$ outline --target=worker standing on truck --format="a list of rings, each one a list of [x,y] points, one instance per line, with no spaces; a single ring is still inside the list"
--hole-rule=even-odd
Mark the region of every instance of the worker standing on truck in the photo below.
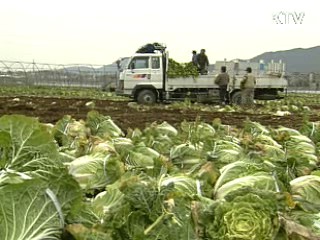
[[[198,68],[197,53],[194,49],[192,52],[192,64],[196,67]]]
[[[246,70],[247,73],[244,76],[241,82],[240,81],[241,95],[241,105],[246,106],[252,106],[254,102],[254,90],[256,83],[256,78],[252,73],[252,68],[250,67],[249,66]]]
[[[200,53],[197,56],[197,61],[199,65],[200,74],[203,75],[207,74],[208,72],[209,61],[207,55],[205,53],[205,49],[201,49]]]
[[[219,85],[219,92],[220,104],[224,106],[226,104],[227,94],[227,90],[230,79],[230,78],[227,72],[226,71],[226,66],[222,66],[221,68],[221,72],[215,79],[215,84]]]

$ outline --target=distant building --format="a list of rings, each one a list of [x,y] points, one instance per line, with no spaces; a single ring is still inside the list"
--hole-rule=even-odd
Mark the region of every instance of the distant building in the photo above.
[[[248,66],[252,68],[252,73],[256,75],[267,74],[278,73],[282,73],[285,69],[285,65],[286,64],[281,61],[277,63],[273,61],[269,63],[265,63],[263,60],[259,62],[253,62],[236,59],[235,60],[227,61],[217,61],[215,64],[215,70],[218,71],[221,69],[221,66],[226,66],[227,70],[230,75],[243,75],[246,73],[245,70]]]

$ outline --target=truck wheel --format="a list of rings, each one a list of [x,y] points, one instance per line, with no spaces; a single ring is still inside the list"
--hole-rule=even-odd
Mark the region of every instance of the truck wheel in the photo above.
[[[155,92],[151,90],[143,90],[139,92],[137,96],[137,102],[140,104],[150,105],[155,103],[157,99]]]
[[[233,93],[231,97],[231,103],[236,105],[240,105],[241,103],[241,93],[242,92],[238,91],[234,93]]]

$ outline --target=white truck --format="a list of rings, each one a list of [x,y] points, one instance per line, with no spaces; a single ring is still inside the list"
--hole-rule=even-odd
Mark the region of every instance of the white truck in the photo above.
[[[196,77],[190,77],[168,78],[167,70],[168,68],[168,53],[165,47],[156,47],[154,52],[144,53],[136,53],[128,59],[126,65],[119,75],[117,86],[117,91],[119,94],[131,97],[140,104],[152,104],[159,102],[183,100],[187,98],[193,101],[202,102],[219,101],[219,86],[213,83],[217,73],[210,73],[207,75],[200,75]],[[287,81],[284,77],[284,69],[278,68],[276,72],[268,71],[262,74],[257,74],[257,82],[255,92],[255,99],[278,99],[280,91],[285,91],[287,87]],[[228,90],[229,100],[230,103],[239,104],[241,99],[240,86],[240,82],[243,77],[244,71],[237,71],[230,74],[231,80]]]

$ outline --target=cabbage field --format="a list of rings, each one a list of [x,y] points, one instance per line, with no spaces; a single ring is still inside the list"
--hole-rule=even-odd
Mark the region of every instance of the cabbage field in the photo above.
[[[141,106],[110,94],[75,96],[70,92],[45,98],[39,95],[14,93],[0,97],[0,235],[3,240],[63,239],[68,240],[141,240],[215,240],[226,239],[287,240],[320,239],[320,180],[319,161],[320,139],[320,114],[318,110],[319,98],[315,96],[289,96],[282,100],[257,102],[254,109],[244,109],[238,106],[228,106],[204,105],[185,102],[151,106]]]

